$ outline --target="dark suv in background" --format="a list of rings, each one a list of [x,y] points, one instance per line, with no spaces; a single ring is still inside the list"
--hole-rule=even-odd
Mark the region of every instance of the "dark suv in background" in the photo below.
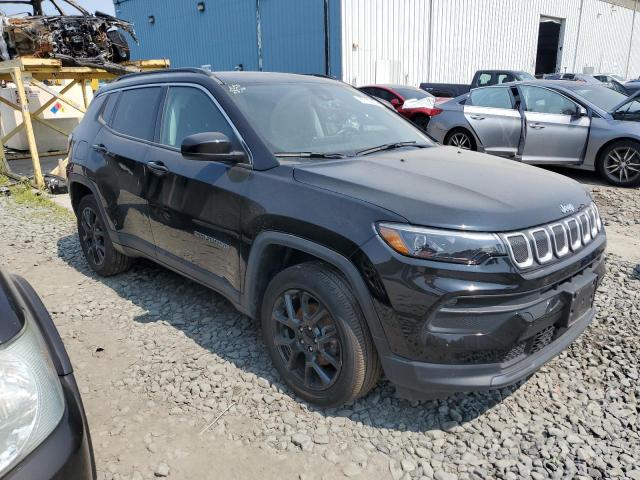
[[[148,258],[222,294],[242,312],[261,321],[263,336],[275,366],[292,389],[305,400],[324,406],[336,406],[367,394],[383,372],[405,396],[503,387],[529,375],[573,341],[594,318],[593,297],[604,270],[605,235],[595,204],[582,186],[560,175],[487,155],[434,145],[419,129],[372,98],[341,82],[313,76],[245,72],[209,73],[195,68],[126,76],[99,91],[80,125],[73,134],[68,174],[81,244],[89,265],[102,276],[126,271],[134,257]]]

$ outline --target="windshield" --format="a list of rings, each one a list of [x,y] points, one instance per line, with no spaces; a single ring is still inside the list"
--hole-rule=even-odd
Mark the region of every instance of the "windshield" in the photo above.
[[[606,87],[597,85],[592,85],[578,84],[569,88],[574,92],[598,107],[606,111],[610,111],[627,98],[627,96]]]
[[[617,116],[614,117],[626,120],[633,120],[637,121],[640,120],[640,99],[636,98],[621,106],[616,112]]]
[[[405,87],[396,87],[392,89],[394,90],[406,100],[413,99],[435,98],[434,96],[423,90],[417,88]]]
[[[230,85],[229,90],[233,101],[274,153],[301,152],[354,154],[359,151],[389,143],[412,142],[421,145],[432,145],[431,141],[416,128],[376,100],[347,85],[337,82],[313,82],[275,83],[246,83]]]

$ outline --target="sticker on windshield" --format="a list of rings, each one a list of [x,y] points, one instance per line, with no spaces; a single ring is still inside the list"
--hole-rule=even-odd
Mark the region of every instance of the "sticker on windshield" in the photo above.
[[[230,92],[235,95],[243,92],[247,89],[239,84],[230,84],[228,87]]]
[[[354,98],[364,104],[372,105],[382,107],[384,106],[379,102],[372,98],[371,98],[364,96],[360,96],[354,95]]]

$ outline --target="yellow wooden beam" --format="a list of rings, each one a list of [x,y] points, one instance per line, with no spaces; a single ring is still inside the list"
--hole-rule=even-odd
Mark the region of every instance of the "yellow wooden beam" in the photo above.
[[[43,189],[44,187],[44,179],[42,174],[40,162],[35,138],[33,128],[27,95],[26,94],[21,70],[18,66],[13,69],[12,76],[13,80],[16,85],[17,90],[20,101],[21,110],[25,127],[29,149],[31,154],[34,173],[34,181],[36,188]]]

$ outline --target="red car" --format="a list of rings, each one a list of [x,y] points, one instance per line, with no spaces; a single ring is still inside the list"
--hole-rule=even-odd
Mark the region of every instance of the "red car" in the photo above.
[[[427,92],[416,87],[402,85],[380,84],[359,87],[359,90],[374,97],[387,101],[396,109],[398,113],[406,117],[412,121],[422,130],[426,130],[429,121],[431,117],[441,113],[442,110],[436,107],[437,98]]]

